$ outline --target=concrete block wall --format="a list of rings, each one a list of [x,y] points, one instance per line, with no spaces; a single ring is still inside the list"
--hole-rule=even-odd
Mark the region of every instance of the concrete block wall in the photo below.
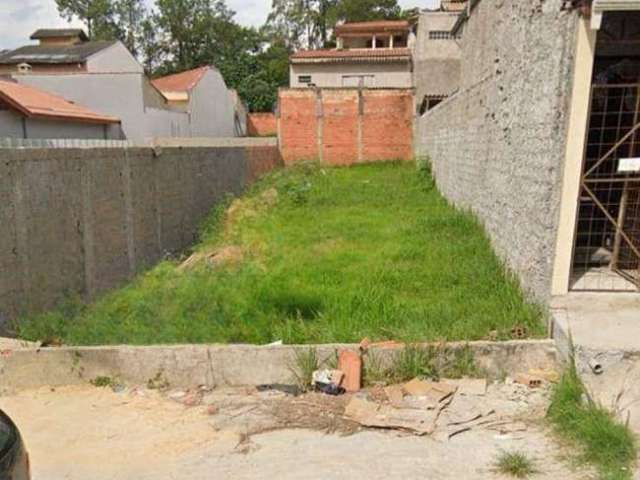
[[[247,115],[247,136],[273,136],[277,135],[277,122],[275,114],[267,112],[268,113],[251,113]]]
[[[430,158],[439,188],[446,197],[458,206],[472,210],[483,222],[497,252],[518,276],[526,290],[543,302],[549,298],[558,225],[561,181],[565,155],[567,125],[572,84],[571,78],[578,18],[577,13],[564,9],[562,0],[526,2],[519,0],[480,0],[464,27],[462,43],[461,86],[458,93],[416,120],[416,155]]]
[[[318,160],[329,165],[348,165],[361,162],[389,160],[409,160],[413,158],[413,104],[414,98],[412,89],[361,89],[355,88],[333,89],[317,89],[305,88],[281,90],[279,96],[278,127],[279,142],[283,159],[286,164],[309,160]]]
[[[119,285],[141,270],[152,265],[168,253],[181,251],[195,241],[199,224],[214,205],[228,193],[237,193],[263,173],[280,165],[281,159],[275,141],[263,145],[227,142],[221,146],[98,148],[1,149],[0,176],[0,312],[0,325],[17,315],[52,307],[68,293],[76,292],[88,299]]]

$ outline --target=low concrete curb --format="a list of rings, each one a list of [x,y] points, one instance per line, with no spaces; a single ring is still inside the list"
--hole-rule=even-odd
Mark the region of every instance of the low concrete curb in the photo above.
[[[198,385],[226,385],[233,386],[291,382],[296,353],[315,347],[320,359],[329,359],[339,349],[358,350],[358,344],[329,344],[316,346],[308,345],[261,346],[247,345],[201,345],[72,347],[4,350],[0,356],[0,395],[24,389],[87,383],[99,376],[108,376],[128,384],[146,384],[151,380],[182,388]],[[450,343],[446,346],[453,349],[468,347],[474,352],[476,363],[488,372],[489,376],[498,377],[526,371],[530,368],[553,368],[558,366],[559,358],[552,340],[529,341]],[[369,349],[384,358],[388,358],[399,348],[389,347]]]

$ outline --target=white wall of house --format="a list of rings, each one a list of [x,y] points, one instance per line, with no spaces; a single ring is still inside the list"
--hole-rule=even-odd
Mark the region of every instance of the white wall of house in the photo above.
[[[99,113],[115,116],[121,120],[123,131],[127,139],[138,140],[164,136],[192,136],[189,113],[149,107],[145,105],[143,91],[146,80],[142,74],[131,73],[102,74],[98,75],[90,74],[50,75],[17,75],[13,78],[21,83],[60,95],[66,99],[87,107]]]
[[[191,117],[191,132],[193,137],[231,137],[236,135],[234,115],[235,111],[235,101],[232,93],[227,87],[222,76],[216,69],[210,68],[190,93],[189,109]]]
[[[425,95],[448,95],[457,90],[460,80],[461,50],[459,41],[454,38],[448,39],[434,39],[432,32],[437,35],[441,32],[450,32],[457,21],[458,14],[450,12],[423,12],[419,19],[417,36],[413,52],[414,72],[414,85],[416,89],[416,100],[420,103]]]
[[[118,41],[111,46],[98,52],[87,59],[86,64],[88,72],[95,73],[143,73],[144,69],[129,51],[124,44]]]
[[[353,82],[359,77],[363,77],[365,86],[381,88],[410,88],[412,84],[412,75],[410,61],[404,62],[366,63],[328,63],[290,64],[290,86],[294,88],[304,87],[308,84],[300,82],[300,76],[311,76],[311,82],[318,87],[332,87],[355,86]]]

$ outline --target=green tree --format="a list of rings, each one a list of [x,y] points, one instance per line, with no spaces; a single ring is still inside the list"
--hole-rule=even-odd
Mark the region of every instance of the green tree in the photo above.
[[[90,38],[97,39],[107,39],[116,38],[117,32],[116,22],[113,5],[110,0],[55,0],[59,12],[62,17],[69,21],[76,18],[83,22]]]
[[[397,19],[402,17],[402,10],[396,0],[340,0],[335,6],[332,12],[332,19],[334,23],[343,22],[357,22],[388,19]]]
[[[117,36],[125,45],[134,56],[139,56],[142,50],[143,37],[145,32],[144,28],[147,12],[143,0],[115,0],[112,7],[116,20]]]

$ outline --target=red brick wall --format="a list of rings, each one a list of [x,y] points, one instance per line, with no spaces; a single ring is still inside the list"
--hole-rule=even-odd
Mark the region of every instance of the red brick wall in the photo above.
[[[247,118],[247,136],[275,136],[277,133],[277,123],[275,114],[271,113],[250,113]]]
[[[283,159],[286,165],[306,160],[318,160],[329,165],[348,165],[361,162],[399,159],[408,160],[413,159],[413,130],[414,104],[413,89],[282,89],[279,94],[279,142]]]
[[[315,160],[319,159],[318,148],[318,129],[319,121],[316,109],[316,92],[310,89],[306,90],[281,90],[279,97],[278,135],[283,159],[286,165],[296,161]]]

